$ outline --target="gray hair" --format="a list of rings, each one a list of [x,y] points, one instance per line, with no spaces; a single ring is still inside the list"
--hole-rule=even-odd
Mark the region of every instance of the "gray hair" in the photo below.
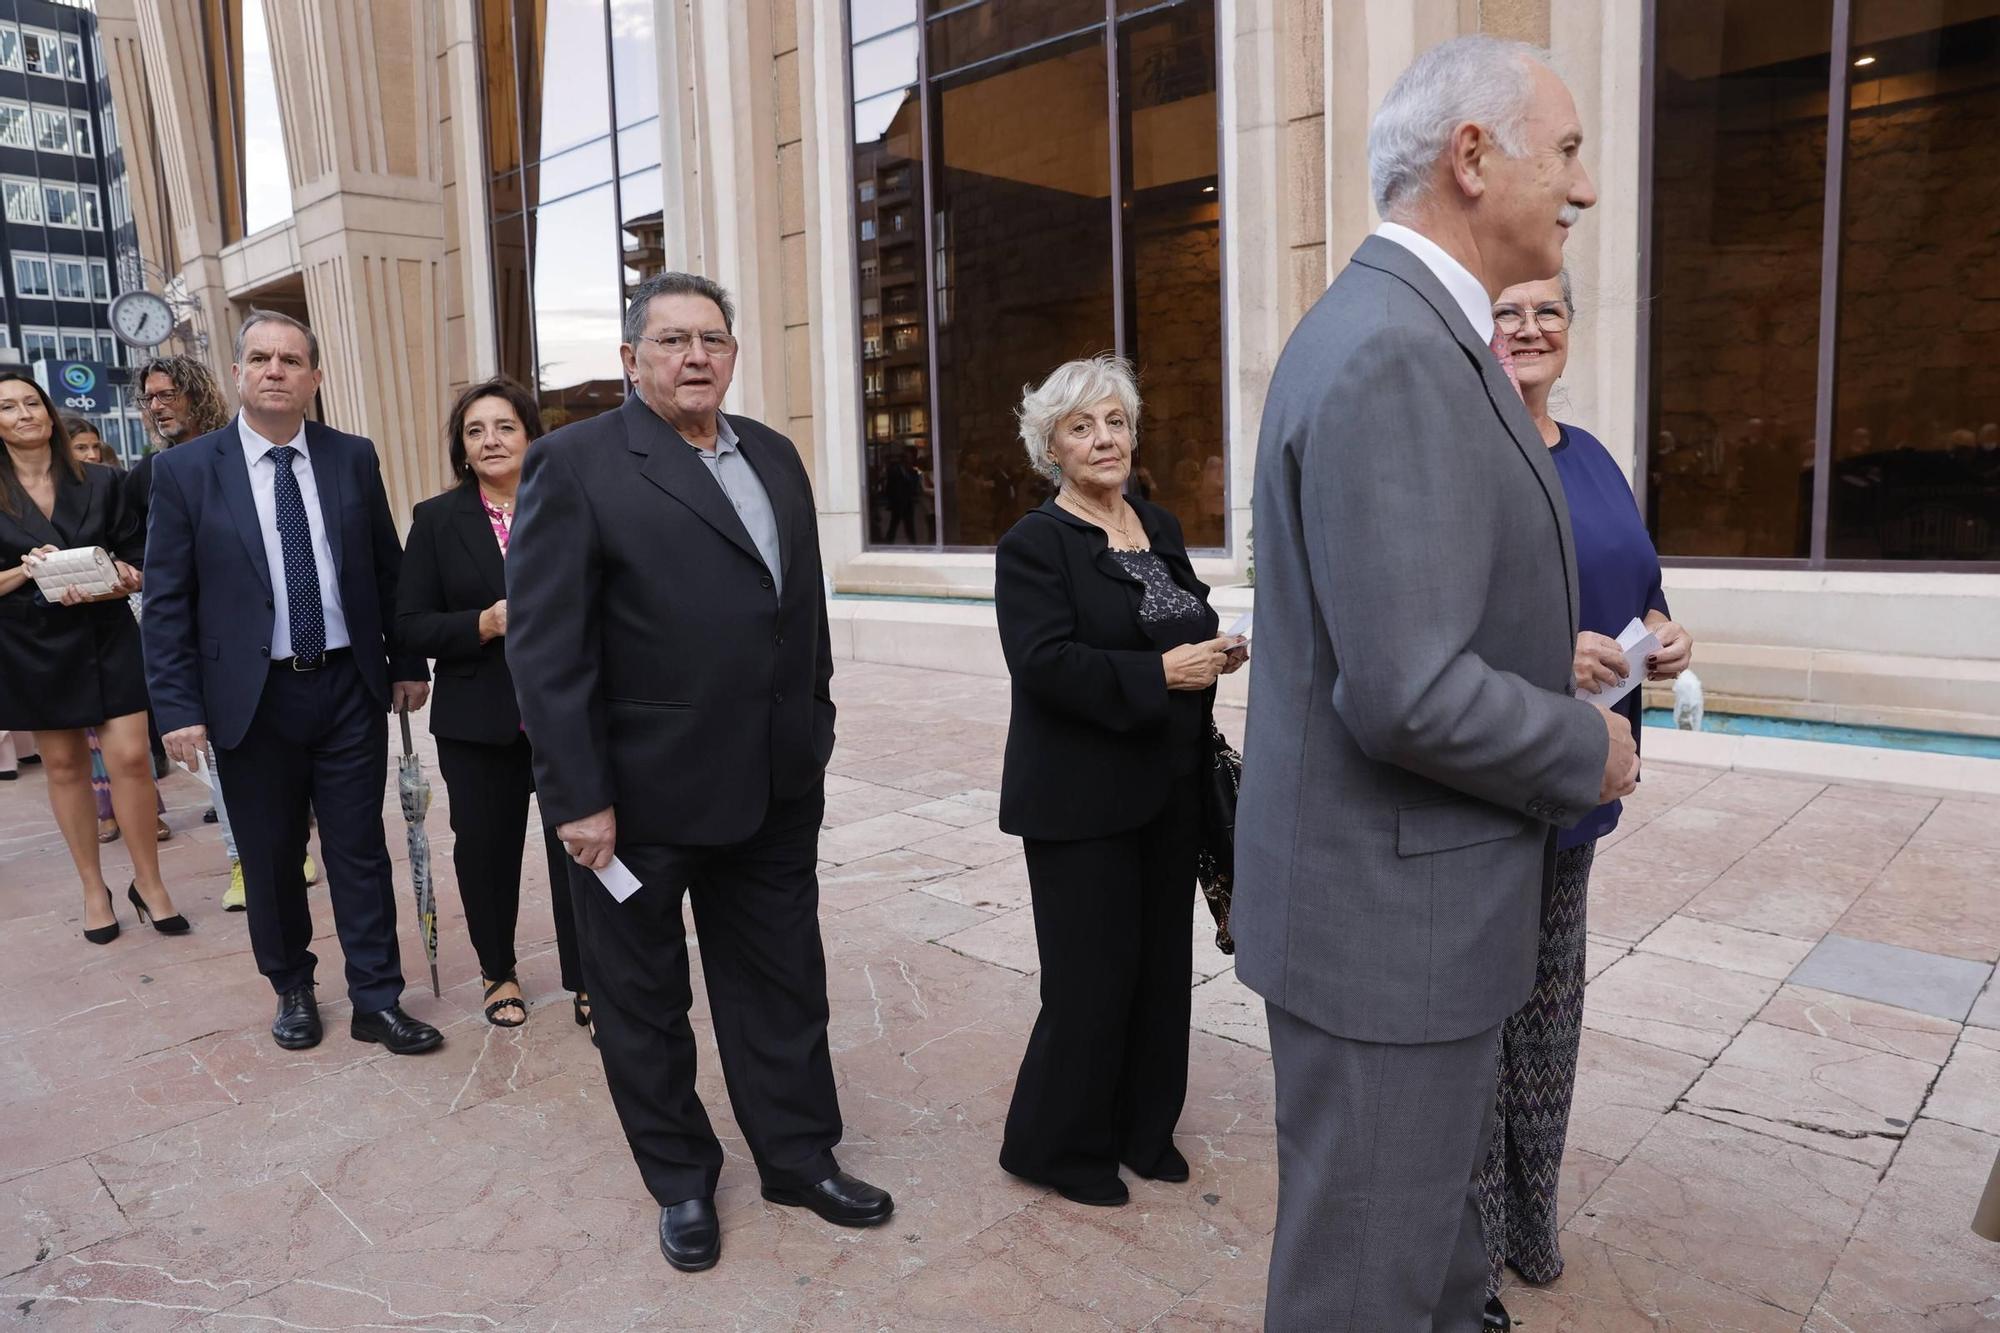
[[[1577,309],[1573,294],[1573,286],[1570,272],[1566,264],[1557,275],[1564,307],[1572,324],[1574,323],[1577,313]]]
[[[1107,352],[1095,356],[1066,362],[1050,374],[1039,386],[1025,386],[1016,414],[1020,439],[1032,470],[1054,485],[1061,481],[1061,467],[1049,458],[1051,439],[1064,420],[1108,397],[1117,397],[1136,441],[1141,404],[1133,368],[1127,359]]]
[[[1423,52],[1395,81],[1375,112],[1367,137],[1371,192],[1378,212],[1385,220],[1425,194],[1438,158],[1448,149],[1455,128],[1469,122],[1482,126],[1509,157],[1524,153],[1523,128],[1533,99],[1533,66],[1549,64],[1548,53],[1525,43],[1477,34],[1450,39]]]
[[[281,312],[253,307],[237,330],[233,345],[234,360],[240,364],[244,355],[246,338],[251,329],[260,324],[277,324],[294,329],[303,334],[307,342],[309,365],[313,370],[320,367],[320,345],[316,334],[305,322]]]
[[[735,308],[726,290],[713,280],[701,275],[669,271],[648,278],[631,291],[623,317],[622,336],[625,344],[637,346],[644,332],[652,301],[657,297],[687,295],[702,297],[714,303],[722,314],[726,331],[733,333]]]

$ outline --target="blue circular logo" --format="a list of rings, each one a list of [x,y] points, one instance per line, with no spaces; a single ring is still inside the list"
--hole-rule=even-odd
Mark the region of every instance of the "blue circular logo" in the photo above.
[[[91,392],[96,386],[96,375],[89,366],[82,364],[69,364],[62,373],[62,379],[66,388],[75,393],[83,394]]]

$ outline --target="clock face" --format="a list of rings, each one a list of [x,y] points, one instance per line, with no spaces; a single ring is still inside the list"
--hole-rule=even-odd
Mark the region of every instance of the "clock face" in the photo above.
[[[173,331],[175,320],[171,308],[163,298],[149,291],[132,291],[121,294],[113,302],[109,311],[109,320],[117,336],[129,345],[140,348],[152,348],[163,342]]]

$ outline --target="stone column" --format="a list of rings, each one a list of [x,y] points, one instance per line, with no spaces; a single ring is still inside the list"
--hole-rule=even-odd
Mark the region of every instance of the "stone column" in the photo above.
[[[226,383],[235,321],[218,256],[223,244],[223,171],[232,168],[218,160],[211,108],[222,100],[212,94],[200,0],[123,0],[137,25],[136,50],[120,46],[107,53],[115,71],[114,96],[121,135],[132,136],[136,125],[148,124],[158,146],[159,182],[151,188],[164,194],[168,221],[159,218],[155,195],[139,196],[139,176],[132,177],[134,213],[141,218],[142,242],[148,226],[160,235],[155,259],[169,272],[178,271],[190,294],[202,307],[210,345],[209,364]],[[143,57],[142,101],[130,99],[132,57]]]
[[[427,0],[346,0],[334,6],[310,0],[264,0],[292,182],[296,233],[308,307],[321,342],[326,378],[324,398],[329,424],[371,437],[378,446],[392,506],[399,517],[445,484],[446,467],[440,435],[449,379],[445,351],[449,304],[445,260],[443,105],[438,56],[446,49],[440,7]]]

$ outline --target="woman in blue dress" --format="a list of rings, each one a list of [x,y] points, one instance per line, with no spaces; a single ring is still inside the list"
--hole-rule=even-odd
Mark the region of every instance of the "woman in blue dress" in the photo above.
[[[1583,1007],[1587,886],[1596,841],[1616,828],[1621,804],[1613,800],[1559,836],[1554,886],[1543,902],[1536,984],[1529,1000],[1503,1027],[1495,1139],[1480,1184],[1482,1218],[1491,1267],[1487,1327],[1507,1327],[1497,1295],[1507,1264],[1534,1285],[1554,1281],[1563,1270],[1558,1241],[1557,1187],[1574,1087]],[[1574,305],[1567,271],[1555,279],[1508,288],[1494,304],[1496,343],[1551,454],[1568,500],[1579,579],[1579,630],[1574,671],[1580,688],[1615,683],[1633,669],[1653,680],[1673,679],[1690,665],[1692,640],[1669,616],[1658,556],[1638,510],[1625,471],[1590,432],[1552,418],[1549,397],[1565,367]],[[1644,662],[1627,663],[1616,638],[1637,617],[1656,633],[1661,648]],[[1640,737],[1641,690],[1633,689],[1617,707]]]

